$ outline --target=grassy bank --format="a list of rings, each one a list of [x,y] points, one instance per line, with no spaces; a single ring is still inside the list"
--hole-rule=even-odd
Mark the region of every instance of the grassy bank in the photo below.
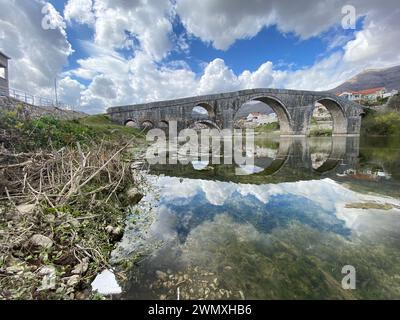
[[[128,206],[140,200],[140,185],[130,169],[131,146],[139,146],[144,144],[144,138],[136,129],[115,125],[105,116],[93,116],[71,121],[64,121],[49,117],[45,117],[29,121],[21,121],[17,113],[1,113],[0,121],[0,299],[85,299],[97,297],[90,290],[90,283],[98,272],[109,267],[108,261],[110,253],[123,234],[124,224]]]

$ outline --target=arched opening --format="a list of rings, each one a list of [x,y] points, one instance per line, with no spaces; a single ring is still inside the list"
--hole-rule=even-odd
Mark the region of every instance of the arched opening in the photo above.
[[[267,177],[276,174],[285,164],[289,158],[289,154],[293,140],[284,138],[280,138],[276,139],[267,139],[255,140],[254,166],[239,166],[238,170],[236,170],[236,174],[245,175],[254,174],[254,175]]]
[[[199,130],[199,131],[203,130],[214,129],[221,130],[216,123],[210,120],[206,119],[202,120],[198,120],[192,123],[189,127],[189,129]]]
[[[215,117],[215,113],[211,105],[210,105],[206,103],[198,103],[192,110],[191,115],[192,119],[196,120],[203,119],[210,119]]]
[[[312,165],[312,169],[316,172],[321,174],[330,172],[331,171],[338,167],[344,158],[346,151],[346,140],[347,138],[343,136],[337,137],[320,138],[316,139],[312,138],[308,140],[309,142],[309,149]]]
[[[329,136],[324,138],[310,138],[308,141],[308,145],[311,163],[311,168],[316,171],[323,166],[330,157],[332,152],[332,140]]]
[[[150,120],[146,120],[142,122],[141,127],[143,129],[149,130],[150,129],[154,128],[154,126],[153,122],[149,121]]]
[[[169,126],[169,125],[168,121],[163,120],[158,123],[158,128],[165,130],[168,130]]]
[[[347,134],[347,123],[346,118],[342,109],[340,105],[335,101],[328,98],[324,98],[319,100],[315,103],[313,113],[311,117],[310,122],[308,129],[308,136],[312,136],[316,137],[321,136],[331,136],[337,134]]]
[[[285,134],[291,134],[290,121],[288,113],[282,103],[275,98],[271,97],[259,97],[245,103],[238,110],[234,118],[234,128],[254,128],[256,132],[265,133],[272,133],[284,135]]]
[[[127,119],[129,120],[125,121],[124,125],[128,127],[137,128],[138,128],[138,125],[136,121],[132,119]]]

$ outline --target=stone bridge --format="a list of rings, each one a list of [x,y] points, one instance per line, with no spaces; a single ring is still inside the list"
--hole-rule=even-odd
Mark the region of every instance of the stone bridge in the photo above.
[[[186,98],[142,104],[112,107],[107,110],[113,121],[126,125],[127,124],[141,128],[168,128],[169,121],[177,121],[178,130],[190,127],[196,123],[202,123],[218,129],[233,129],[236,114],[242,105],[250,101],[262,101],[272,108],[277,115],[280,124],[281,136],[304,136],[308,134],[312,116],[316,103],[324,105],[331,113],[333,120],[333,135],[358,135],[360,131],[362,107],[355,103],[339,97],[329,92],[320,92],[261,88]],[[193,117],[193,109],[199,105],[208,111],[208,117]]]

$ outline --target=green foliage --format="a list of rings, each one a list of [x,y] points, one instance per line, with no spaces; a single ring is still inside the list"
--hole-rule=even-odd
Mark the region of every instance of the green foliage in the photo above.
[[[390,99],[387,106],[389,110],[391,110],[395,111],[400,112],[400,95],[399,93],[390,98]]]
[[[312,117],[311,120],[311,125],[318,125],[318,123],[315,117]]]
[[[138,129],[118,125],[111,122],[111,120],[105,115],[88,116],[80,119],[70,120],[61,120],[52,116],[45,116],[30,120],[22,121],[18,115],[18,110],[10,112],[0,112],[0,130],[3,129],[9,133],[6,141],[0,141],[5,143],[6,147],[12,147],[22,150],[33,150],[37,148],[60,148],[68,146],[74,146],[78,143],[83,144],[87,144],[93,142],[98,142],[103,139],[108,140],[125,140],[134,136],[141,137]]]
[[[389,98],[388,97],[384,98],[379,97],[375,100],[377,101],[367,100],[362,100],[360,103],[365,106],[369,106],[373,107],[374,106],[379,106],[383,105],[387,103]]]
[[[79,123],[84,126],[91,128],[96,132],[96,135],[100,135],[102,137],[108,137],[112,139],[117,139],[121,138],[125,136],[135,136],[140,137],[142,136],[139,130],[135,128],[124,126],[119,125],[112,122],[108,116],[104,114],[100,115],[95,115],[86,117],[79,119]]]
[[[324,137],[331,136],[332,134],[332,129],[330,128],[317,128],[310,130],[310,131],[308,135],[310,137]]]
[[[389,136],[393,135],[397,136],[400,135],[400,114],[396,112],[386,112],[375,115],[365,117],[362,122],[362,129],[363,133],[370,135],[383,136]]]
[[[271,122],[273,123],[265,124],[261,125],[255,128],[255,131],[258,132],[270,132],[277,131],[281,128],[280,127],[278,122]]]
[[[363,115],[364,117],[375,116],[377,113],[377,111],[371,108],[367,107],[365,108],[363,108],[364,115]]]
[[[81,125],[77,120],[67,121],[61,121],[53,117],[45,116],[26,123],[24,128],[26,132],[30,132],[34,137],[33,143],[37,146],[42,147],[46,147],[47,145],[51,145],[56,148],[62,148],[62,147],[74,145],[78,142],[83,143],[96,137],[95,131],[89,127]]]
[[[24,123],[18,118],[18,114],[17,110],[13,111],[1,111],[0,109],[0,129],[5,129],[3,130],[12,129],[17,129],[22,128]]]

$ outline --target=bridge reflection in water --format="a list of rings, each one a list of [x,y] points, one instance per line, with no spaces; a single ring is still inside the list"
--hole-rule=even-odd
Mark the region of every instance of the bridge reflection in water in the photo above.
[[[230,181],[238,183],[247,183],[256,184],[288,182],[302,180],[310,180],[341,175],[357,167],[359,152],[359,137],[338,136],[329,138],[299,138],[281,137],[276,139],[256,138],[255,142],[254,165],[223,164],[225,160],[221,159],[220,164],[212,164],[211,154],[208,161],[193,160],[188,164],[156,164],[149,167],[149,174],[177,177],[223,181]]]
[[[398,262],[400,258],[399,243],[400,236],[399,165],[399,141],[370,140],[345,137],[323,138],[287,138],[265,139],[256,139],[254,166],[218,165],[196,159],[186,165],[151,165],[147,177],[151,187],[141,202],[133,209],[123,239],[113,254],[114,259],[130,257],[145,252],[148,256],[132,267],[129,283],[124,289],[124,299],[176,299],[177,287],[183,299],[382,299],[398,299],[400,286]],[[341,288],[343,265],[353,265],[357,271],[357,290],[348,291]],[[147,224],[149,228],[142,232],[139,226]]]

